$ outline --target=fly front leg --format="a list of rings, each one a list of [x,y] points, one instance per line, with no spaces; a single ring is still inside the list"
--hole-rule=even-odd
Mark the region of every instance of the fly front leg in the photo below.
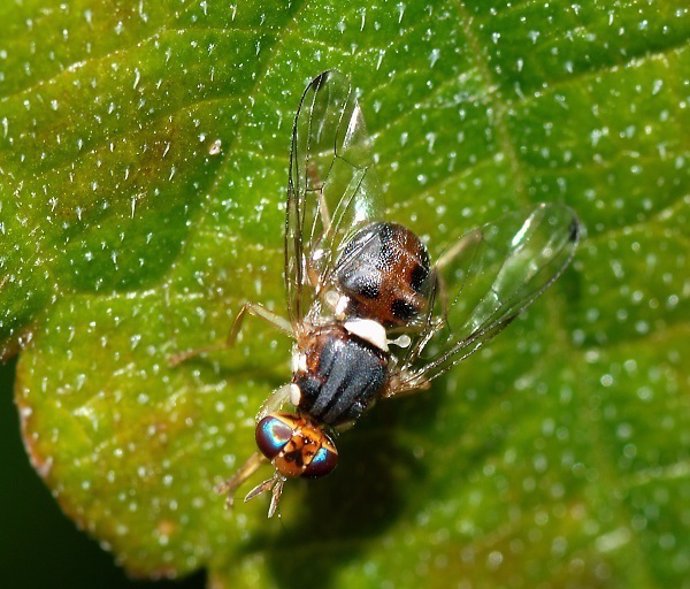
[[[262,482],[249,492],[245,497],[244,501],[247,502],[264,493],[269,492],[271,493],[271,499],[268,511],[268,518],[272,518],[275,513],[276,513],[285,482],[288,480],[277,471],[276,471],[272,477]]]
[[[300,391],[298,386],[292,383],[286,383],[271,393],[271,394],[261,406],[260,410],[255,419],[257,423],[271,413],[275,413],[281,409],[283,405],[289,401],[296,406],[299,404]]]
[[[260,452],[254,452],[241,468],[237,470],[230,478],[214,487],[217,494],[226,494],[226,508],[231,509],[234,503],[234,496],[237,489],[247,480],[264,464],[269,462]]]
[[[270,462],[261,452],[254,452],[244,464],[228,479],[215,487],[217,494],[226,494],[226,507],[229,509],[233,507],[235,494],[238,488],[246,481],[263,465]],[[290,400],[294,400],[294,390],[297,386],[293,384],[286,384],[275,390],[263,404],[259,413],[256,417],[257,423],[267,415],[280,409],[282,405]],[[260,494],[270,490],[272,494],[271,505],[269,509],[269,518],[275,513],[283,486],[285,478],[276,471],[272,477],[257,486],[249,492],[245,499],[247,501]]]

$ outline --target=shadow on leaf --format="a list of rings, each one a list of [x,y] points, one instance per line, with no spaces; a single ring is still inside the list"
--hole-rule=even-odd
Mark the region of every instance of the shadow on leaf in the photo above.
[[[302,500],[298,510],[282,520],[282,531],[275,536],[259,535],[245,548],[247,552],[264,551],[268,565],[277,584],[285,588],[301,588],[308,584],[318,583],[319,588],[334,585],[334,576],[347,562],[357,559],[366,548],[366,542],[384,533],[394,524],[422,487],[428,473],[427,462],[414,456],[414,443],[409,440],[424,435],[422,427],[432,423],[441,401],[441,395],[432,395],[383,403],[352,430],[337,439],[341,461],[334,474],[322,480],[303,482]]]

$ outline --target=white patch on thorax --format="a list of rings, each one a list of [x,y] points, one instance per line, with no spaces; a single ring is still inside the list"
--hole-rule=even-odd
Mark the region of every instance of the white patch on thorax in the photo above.
[[[295,346],[292,353],[291,360],[291,369],[293,374],[299,372],[307,372],[307,364],[306,355],[302,352]]]
[[[346,311],[350,301],[349,297],[345,296],[346,295],[341,295],[338,300],[334,309],[336,319],[342,319],[345,315],[345,311]]]
[[[368,319],[353,319],[348,321],[344,322],[343,327],[350,333],[358,337],[371,344],[377,348],[385,352],[389,352],[388,341],[385,328],[381,324],[376,321]]]
[[[329,290],[323,295],[323,299],[327,306],[333,310],[334,315],[337,320],[343,320],[345,317],[345,313],[350,302],[349,297],[341,294],[335,290]]]
[[[335,310],[336,307],[340,298],[340,296],[338,292],[334,290],[328,290],[324,296],[324,300],[328,306]]]
[[[289,395],[290,401],[295,407],[299,406],[301,398],[301,391],[298,385],[291,383],[289,386]]]

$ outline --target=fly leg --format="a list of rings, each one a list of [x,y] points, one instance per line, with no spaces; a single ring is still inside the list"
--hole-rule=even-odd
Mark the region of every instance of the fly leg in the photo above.
[[[294,337],[293,331],[290,322],[262,306],[255,303],[244,303],[238,312],[229,331],[225,341],[212,345],[200,348],[179,352],[170,356],[168,359],[169,364],[174,367],[191,358],[204,354],[224,350],[234,345],[247,313],[263,319],[290,337]]]
[[[305,260],[308,280],[315,289],[319,287],[319,268],[313,267],[312,262],[320,260],[318,266],[322,268],[328,265],[334,252],[331,249],[332,241],[335,235],[344,223],[350,223],[353,219],[347,219],[346,214],[351,208],[353,201],[360,192],[367,173],[367,168],[354,168],[352,177],[339,200],[334,210],[330,210],[326,193],[328,189],[328,179],[321,179],[314,164],[307,166],[307,175],[309,176],[310,190],[316,192],[316,197],[318,201],[318,217],[321,223],[320,231],[315,231],[317,219],[313,220],[312,234],[319,236],[315,243],[315,247],[310,259]]]
[[[246,496],[244,501],[247,502],[264,493],[270,491],[271,495],[271,499],[268,512],[268,518],[271,518],[276,512],[283,489],[285,483],[287,479],[277,471],[276,471],[272,477],[264,481],[252,489]]]
[[[289,321],[262,306],[256,303],[245,303],[240,309],[227,336],[225,344],[227,348],[234,345],[247,313],[260,318],[266,321],[282,332],[290,337],[294,337],[292,326]]]
[[[231,509],[234,503],[234,495],[237,489],[257,471],[261,465],[269,461],[261,453],[255,452],[250,457],[230,478],[213,488],[217,493],[226,495],[226,508]]]
[[[445,267],[466,255],[473,256],[478,252],[472,250],[480,245],[484,238],[481,229],[477,228],[464,235],[454,246],[444,252],[438,259],[434,267],[436,276],[438,294],[443,316],[447,321],[448,297],[447,287],[443,278],[443,271]]]
[[[300,401],[295,395],[299,395],[299,389],[296,384],[288,383],[273,391],[271,394],[264,402],[255,418],[257,423],[269,414],[278,411],[286,402],[295,400]],[[298,404],[293,402],[294,405]]]
[[[254,452],[244,464],[228,479],[215,487],[217,494],[226,494],[226,508],[231,509],[234,503],[234,495],[238,488],[246,481],[264,464],[269,462],[267,458],[259,452]],[[273,477],[261,483],[252,489],[245,498],[245,502],[265,492],[272,490],[272,498],[269,510],[269,518],[275,513],[282,490],[285,478],[276,471]],[[257,423],[267,415],[280,409],[284,403],[291,399],[291,394],[295,385],[287,384],[275,390],[263,404],[255,419]]]

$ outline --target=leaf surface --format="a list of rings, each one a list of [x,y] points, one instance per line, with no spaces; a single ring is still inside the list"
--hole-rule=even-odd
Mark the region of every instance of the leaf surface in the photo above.
[[[18,364],[16,394],[30,457],[68,514],[114,552],[133,575],[174,576],[207,566],[214,586],[447,587],[449,579],[460,586],[687,587],[690,576],[690,378],[688,366],[690,166],[690,14],[683,0],[660,3],[553,2],[297,3],[282,6],[227,2],[82,0],[68,4],[29,1],[0,7],[6,31],[0,46],[0,337],[7,355],[25,342]],[[330,66],[348,73],[360,89],[391,219],[411,225],[437,252],[471,226],[542,201],[566,202],[577,211],[589,232],[573,266],[548,293],[489,348],[453,371],[427,394],[381,404],[339,443],[342,465],[324,481],[290,483],[282,504],[282,523],[267,520],[261,499],[228,513],[211,488],[253,451],[253,415],[270,390],[289,378],[289,342],[260,323],[249,323],[238,346],[170,367],[172,353],[222,342],[242,301],[257,301],[283,313],[281,233],[292,116],[306,81]]]

